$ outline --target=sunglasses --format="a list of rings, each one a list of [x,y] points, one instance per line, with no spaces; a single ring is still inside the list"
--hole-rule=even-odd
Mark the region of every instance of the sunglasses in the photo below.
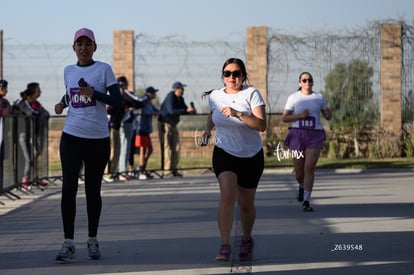
[[[313,83],[313,79],[311,78],[307,79],[302,79],[301,82],[304,83],[308,83],[306,82]]]
[[[228,77],[232,76],[236,78],[240,76],[241,74],[241,70],[238,70],[234,71],[224,71],[223,74],[224,77]]]

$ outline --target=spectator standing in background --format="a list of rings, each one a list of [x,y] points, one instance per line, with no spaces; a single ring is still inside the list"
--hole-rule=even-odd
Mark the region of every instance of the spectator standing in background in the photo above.
[[[11,105],[9,101],[5,98],[7,94],[8,90],[7,85],[8,87],[8,83],[7,81],[2,79],[1,81],[0,79],[0,117],[9,115],[11,112]]]
[[[7,95],[8,89],[7,90],[8,83],[5,79],[0,79],[0,158],[2,161],[4,157],[3,136],[3,127],[4,129],[3,122],[3,116],[6,116],[10,114],[12,109],[10,102],[4,97]],[[3,175],[3,164],[1,168],[0,166],[0,175]]]
[[[127,79],[124,75],[118,78],[118,83],[123,100],[123,113],[121,121],[120,131],[119,135],[120,141],[120,147],[119,164],[118,169],[120,173],[119,178],[122,180],[128,180],[130,177],[127,169],[129,161],[129,157],[131,152],[132,141],[133,135],[133,123],[136,117],[136,110],[142,108],[148,104],[149,100],[149,95],[145,95],[140,98],[136,97],[132,92],[127,89],[129,84]]]
[[[38,184],[42,186],[47,185],[47,182],[43,180],[33,179],[35,173],[34,168],[34,163],[40,155],[43,149],[45,135],[42,135],[43,129],[42,129],[50,116],[48,111],[43,107],[37,99],[40,97],[41,91],[39,83],[33,82],[27,85],[27,89],[20,93],[21,98],[14,102],[12,109],[13,114],[20,118],[24,116],[24,120],[19,119],[18,122],[24,122],[24,130],[18,133],[18,140],[24,159],[24,169],[23,176],[21,180],[21,186],[25,189],[30,189],[30,184]]]
[[[145,180],[153,177],[146,171],[148,160],[152,153],[153,149],[150,135],[153,131],[152,120],[153,120],[153,116],[158,115],[159,111],[151,102],[156,96],[156,92],[159,90],[151,86],[146,89],[146,93],[149,97],[150,102],[146,106],[142,108],[141,113],[138,118],[138,122],[136,132],[135,146],[139,149],[139,174],[138,178],[141,180]]]
[[[8,90],[7,85],[8,87],[8,82],[5,80],[1,79],[0,82],[0,145],[2,145],[3,133],[3,121],[2,117],[10,114],[12,109],[11,110],[11,106],[10,102],[4,97],[7,95]]]
[[[112,182],[115,180],[127,180],[123,178],[118,178],[119,171],[120,147],[120,132],[121,122],[124,115],[124,105],[117,106],[111,105],[107,105],[107,112],[109,116],[109,120],[110,146],[110,156],[108,166],[108,175],[103,177],[104,182]],[[123,91],[120,87],[120,94]]]
[[[162,169],[170,172],[165,176],[183,176],[177,171],[180,155],[180,147],[179,132],[177,126],[180,120],[180,115],[187,114],[192,114],[197,111],[192,107],[188,107],[185,102],[183,96],[186,85],[178,81],[172,84],[172,91],[169,92],[161,105],[160,112],[158,118],[158,125],[160,145],[161,149]]]

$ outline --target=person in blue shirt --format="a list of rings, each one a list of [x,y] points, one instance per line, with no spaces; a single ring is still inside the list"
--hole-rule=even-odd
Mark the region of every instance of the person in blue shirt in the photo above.
[[[191,114],[196,112],[195,108],[186,106],[183,96],[186,85],[178,81],[172,84],[172,90],[168,93],[161,106],[158,118],[158,124],[160,144],[161,147],[162,169],[169,172],[166,176],[183,176],[178,172],[177,167],[179,162],[180,152],[180,148],[179,133],[177,127],[180,119],[180,115],[187,114]]]
[[[153,116],[158,115],[159,111],[151,102],[156,96],[156,94],[159,90],[151,86],[146,89],[146,94],[149,98],[149,102],[146,106],[141,109],[141,112],[138,118],[138,123],[136,131],[135,142],[135,147],[139,148],[139,174],[138,179],[143,180],[149,179],[153,177],[146,171],[147,162],[153,151],[153,148],[150,135],[153,131],[152,120],[153,120]]]

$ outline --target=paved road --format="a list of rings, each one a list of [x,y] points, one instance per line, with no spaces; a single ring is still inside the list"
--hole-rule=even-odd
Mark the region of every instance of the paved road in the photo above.
[[[256,244],[253,263],[240,264],[235,256],[228,264],[214,261],[219,245],[216,214],[219,192],[214,174],[187,174],[182,178],[103,184],[103,212],[98,236],[104,258],[98,261],[88,260],[85,242],[87,233],[84,192],[81,185],[78,196],[78,213],[76,221],[76,233],[77,255],[73,262],[66,264],[55,263],[54,258],[61,245],[63,238],[60,214],[60,182],[53,183],[44,191],[35,190],[34,195],[17,192],[22,198],[15,202],[0,196],[0,223],[0,274],[60,274],[229,274],[248,273],[264,275],[277,274],[414,274],[414,170],[337,171],[321,170],[317,172],[313,204],[316,212],[304,213],[295,198],[296,187],[293,176],[289,171],[266,170],[257,193],[257,217],[254,233]],[[233,236],[235,245],[240,234],[240,226],[236,216]]]

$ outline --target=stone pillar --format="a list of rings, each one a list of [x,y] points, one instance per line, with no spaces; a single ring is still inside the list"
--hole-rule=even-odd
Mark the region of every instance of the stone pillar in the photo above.
[[[268,38],[267,36],[268,28],[264,26],[262,27],[247,27],[247,36],[246,63],[248,75],[249,80],[251,85],[258,89],[261,93],[266,103],[267,103],[267,72],[268,68],[267,64],[268,44]]]
[[[381,76],[380,80],[381,90],[381,127],[385,130],[393,133],[398,136],[402,136],[402,28],[401,24],[385,24],[381,26]]]
[[[113,69],[116,77],[124,76],[128,79],[129,83],[128,90],[135,91],[135,82],[134,59],[135,52],[134,45],[135,39],[133,30],[114,30],[113,33]]]

